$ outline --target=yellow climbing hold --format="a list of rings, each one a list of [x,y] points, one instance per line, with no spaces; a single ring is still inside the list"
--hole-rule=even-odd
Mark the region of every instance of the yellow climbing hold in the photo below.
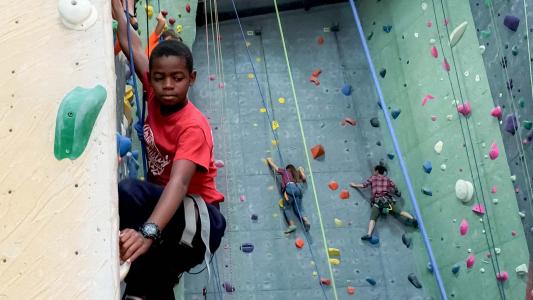
[[[334,220],[335,224],[337,227],[341,227],[342,225],[342,221],[340,219],[336,218]]]
[[[250,47],[251,46],[251,42],[246,41],[246,47]]]
[[[338,265],[340,264],[340,260],[338,259],[330,258],[329,260],[330,264],[334,265]]]
[[[176,29],[177,33],[181,33],[183,29],[183,27],[180,23],[180,25],[177,25]]]
[[[274,120],[272,122],[272,129],[275,130],[279,128],[279,124],[278,121]]]
[[[260,112],[262,113],[266,113],[267,109],[266,111],[266,108],[262,107],[264,108],[260,108]]]
[[[280,104],[284,104],[286,100],[284,97],[280,97],[278,100],[278,101]]]
[[[276,146],[278,144],[277,140],[272,140],[272,145]]]
[[[261,62],[262,60],[262,58],[260,57],[256,57],[256,62]]]
[[[149,19],[151,19],[153,16],[153,6],[151,5],[146,6],[145,4],[145,10],[147,14]]]
[[[280,208],[284,208],[284,203],[283,198],[279,200],[278,203],[278,204]]]
[[[317,275],[319,274],[315,271],[313,271],[312,275],[315,277],[319,276]]]
[[[248,75],[248,79],[254,79],[255,77],[256,76],[252,73],[249,73]]]
[[[132,86],[128,85],[126,85],[125,92],[124,100],[126,100],[130,102],[134,99],[133,98],[134,95]]]
[[[340,250],[336,248],[328,248],[328,252],[330,256],[334,256],[336,257],[340,256]]]

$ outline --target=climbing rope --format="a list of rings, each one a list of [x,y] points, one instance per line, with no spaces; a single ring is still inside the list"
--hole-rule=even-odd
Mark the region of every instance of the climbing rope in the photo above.
[[[466,151],[467,161],[472,179],[477,179],[480,189],[479,189],[485,210],[485,217],[488,221],[481,223],[486,233],[487,231],[487,226],[489,235],[485,234],[486,241],[488,250],[491,254],[490,258],[492,262],[493,271],[496,275],[500,270],[498,259],[496,253],[493,254],[495,246],[490,220],[485,198],[482,182],[479,169],[477,163],[474,164],[477,173],[476,177],[473,170],[469,152],[467,147]],[[459,95],[461,103],[464,105],[464,101],[462,92],[453,49],[450,48],[450,54],[452,59],[452,63],[454,67],[454,71],[458,86]],[[444,44],[440,32],[440,28],[436,11],[435,0],[432,0],[433,8],[440,45],[444,56]],[[475,153],[475,149],[473,141],[471,137],[471,132],[468,119],[465,118],[464,121],[466,125],[466,130],[469,134],[468,140],[469,140],[474,162],[477,162],[477,158]],[[463,124],[463,119],[457,110],[458,119],[461,128],[461,132],[466,146],[467,144],[467,138],[465,134],[465,130]],[[448,78],[453,95],[456,102],[456,106],[458,106],[456,93],[452,81],[451,75],[447,72]],[[505,293],[502,289],[500,283],[497,283],[500,295],[505,300]],[[446,12],[442,1],[440,2],[444,20],[447,20]],[[449,30],[446,25],[446,36],[449,36]],[[478,197],[475,202],[480,203]]]
[[[531,92],[532,94],[532,100],[533,98],[533,76],[532,63],[531,59],[532,59],[531,55],[530,44],[529,32],[528,19],[528,14],[527,9],[528,3],[527,5],[526,0],[523,0],[524,13],[525,19],[526,37],[527,41],[528,57],[529,72]],[[532,199],[530,197],[530,203]]]
[[[380,101],[381,107],[383,108],[385,120],[392,139],[393,145],[399,161],[400,167],[402,171],[411,201],[418,223],[433,271],[442,299],[447,300],[446,290],[442,279],[440,273],[438,265],[433,253],[432,248],[422,217],[413,188],[397,139],[390,117],[385,111],[388,106],[386,105],[382,91],[379,84],[375,69],[366,40],[354,0],[349,0],[361,42],[368,64],[369,69]]]

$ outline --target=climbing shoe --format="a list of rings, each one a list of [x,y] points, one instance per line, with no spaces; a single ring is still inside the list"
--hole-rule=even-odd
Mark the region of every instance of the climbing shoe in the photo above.
[[[303,220],[304,228],[307,233],[310,229],[311,224],[310,223],[308,219],[306,218],[308,217],[304,217],[302,218]]]
[[[286,234],[292,233],[293,232],[297,229],[296,225],[291,225],[283,232]]]
[[[362,236],[361,239],[361,240],[366,241],[370,240],[371,239],[371,235],[365,234],[367,235]]]

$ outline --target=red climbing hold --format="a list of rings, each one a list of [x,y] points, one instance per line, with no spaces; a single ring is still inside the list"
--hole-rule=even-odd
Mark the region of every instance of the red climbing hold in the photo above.
[[[319,75],[323,72],[322,71],[321,69],[316,69],[312,74],[309,80],[314,84],[317,86],[320,85],[320,81],[318,79]]]
[[[431,49],[431,55],[435,58],[439,57],[438,56],[438,51],[436,47],[434,45]]]
[[[492,116],[498,119],[501,119],[502,117],[502,108],[499,106],[497,106],[493,108],[490,113]]]
[[[443,69],[448,72],[450,71],[450,66],[446,58],[444,58],[442,64]]]
[[[505,270],[504,272],[499,272],[498,271],[497,276],[496,275],[498,281],[504,282],[508,280],[508,274]]]
[[[428,20],[426,24],[428,28],[431,28],[433,24],[431,20]]]
[[[168,15],[168,11],[163,9],[162,11],[161,9],[161,15],[162,13],[163,17],[166,17]]]
[[[187,3],[185,8],[187,13],[190,13],[191,11],[191,7],[189,3]]]
[[[322,285],[330,286],[331,284],[331,280],[326,278],[320,278],[320,281]]]
[[[464,219],[463,219],[460,224],[460,234],[464,236],[468,231],[468,222]]]
[[[347,289],[347,293],[350,295],[354,295],[356,290],[354,287],[350,286],[348,286]]]
[[[355,126],[356,124],[356,120],[348,117],[344,118],[341,122],[341,125],[343,126],[352,125],[350,126]]]
[[[337,190],[339,186],[337,182],[333,181],[331,181],[328,185],[328,187],[332,190]]]
[[[467,259],[466,264],[467,268],[469,269],[473,267],[475,261],[475,257],[474,255],[470,255]]]
[[[168,21],[170,25],[174,25],[176,21],[173,17],[170,17],[168,20]]]
[[[495,187],[494,185],[491,189],[491,193],[495,194],[497,191],[496,185]]]
[[[339,197],[341,198],[339,199],[345,200],[349,199],[350,195],[348,191],[344,189],[340,192]]]
[[[498,147],[496,143],[493,143],[489,152],[489,156],[491,160],[495,160],[499,155],[499,151]]]
[[[483,205],[481,204],[475,204],[472,209],[473,212],[478,214],[480,215],[484,215],[485,211],[485,209]]]
[[[325,151],[322,145],[320,144],[318,144],[311,149],[311,153],[314,159],[316,159],[323,156],[325,153]]]
[[[467,101],[463,104],[459,104],[457,107],[457,111],[462,114],[462,115],[466,117],[470,115],[471,111],[471,104]]]
[[[434,98],[435,97],[430,94],[428,94],[423,98],[422,103],[422,105],[425,106],[425,104],[426,104],[428,100],[433,100]]]
[[[304,247],[304,242],[301,238],[297,238],[295,241],[295,246],[300,249]]]
[[[511,233],[513,237],[517,235],[517,232],[516,231],[512,231]]]
[[[317,43],[320,45],[323,45],[325,41],[323,36],[319,36],[317,39]]]

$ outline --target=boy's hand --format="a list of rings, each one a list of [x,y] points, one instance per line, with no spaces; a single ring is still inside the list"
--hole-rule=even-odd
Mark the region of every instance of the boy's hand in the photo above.
[[[126,229],[121,231],[119,239],[120,239],[120,255],[122,260],[125,261],[129,260],[131,263],[135,260],[141,255],[147,252],[151,246],[153,241],[144,237],[141,233],[135,230],[131,229]]]
[[[361,184],[353,183],[354,182],[350,183],[350,186],[353,188],[360,188],[363,186]]]
[[[157,21],[162,22],[166,22],[166,20],[162,13],[160,12],[157,17],[157,19],[156,17]]]

